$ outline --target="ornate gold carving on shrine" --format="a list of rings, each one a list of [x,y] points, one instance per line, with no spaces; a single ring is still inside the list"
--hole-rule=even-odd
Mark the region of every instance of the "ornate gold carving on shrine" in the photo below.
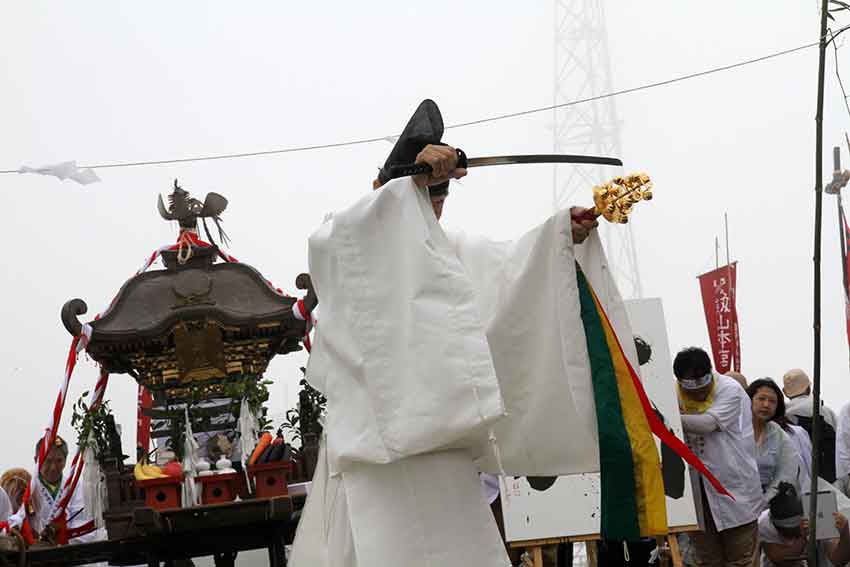
[[[224,350],[221,331],[218,325],[210,321],[183,321],[174,326],[175,347],[179,373],[181,382],[189,382],[197,380],[206,380],[227,377],[227,371],[224,358]]]

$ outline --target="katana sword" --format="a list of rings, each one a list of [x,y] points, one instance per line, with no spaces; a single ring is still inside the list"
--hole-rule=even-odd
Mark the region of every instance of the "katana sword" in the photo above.
[[[559,163],[622,166],[622,162],[619,158],[600,156],[557,154],[539,154],[498,156],[467,158],[464,152],[458,149],[458,168],[465,168],[517,164],[552,164]],[[415,175],[431,173],[433,168],[427,164],[408,163],[410,164],[401,164],[391,165],[386,168],[387,175],[390,179]]]
[[[648,175],[640,173],[616,177],[607,183],[593,187],[594,206],[572,217],[577,221],[594,220],[600,216],[613,223],[626,223],[633,206],[639,201],[652,199],[652,183]],[[622,166],[621,160],[613,157],[559,154],[537,154],[467,158],[462,150],[456,149],[458,157],[457,168],[465,168],[498,165],[560,163]],[[428,164],[409,163],[385,166],[382,170],[389,179],[414,175],[431,173],[432,169]],[[431,196],[434,196],[435,187],[431,185]],[[443,191],[449,185],[445,181]]]

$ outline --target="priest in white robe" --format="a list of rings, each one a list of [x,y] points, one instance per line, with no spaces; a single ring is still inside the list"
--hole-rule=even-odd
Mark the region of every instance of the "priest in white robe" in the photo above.
[[[55,444],[48,452],[41,470],[32,484],[31,504],[32,512],[29,517],[31,528],[35,533],[41,533],[48,527],[51,515],[55,510],[60,499],[64,482],[63,473],[67,462],[68,452],[67,443],[57,435]],[[82,483],[79,483],[69,501],[65,514],[69,530],[81,530],[86,532],[70,539],[69,543],[84,543],[106,539],[105,529],[89,529],[93,519],[85,508]],[[26,515],[25,508],[22,504],[15,514],[11,515],[9,521],[11,526],[20,528]],[[38,441],[35,451],[36,461],[40,452],[42,440]]]
[[[492,516],[479,487],[478,472],[515,475],[558,475],[599,470],[599,457],[594,399],[576,281],[577,261],[595,289],[619,336],[631,336],[621,299],[609,275],[598,236],[590,233],[595,221],[575,221],[569,210],[557,213],[513,243],[498,243],[444,232],[438,223],[443,197],[428,192],[449,178],[464,176],[452,147],[427,146],[416,160],[432,165],[433,176],[395,179],[328,220],[309,238],[310,271],[322,311],[306,379],[327,396],[326,438],[295,541],[291,561],[294,567],[361,567],[378,565],[494,567],[510,565]],[[631,341],[623,341],[628,357],[635,360]]]

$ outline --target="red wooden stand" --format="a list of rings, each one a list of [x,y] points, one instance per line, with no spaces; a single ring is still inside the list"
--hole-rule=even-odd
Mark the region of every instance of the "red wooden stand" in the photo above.
[[[291,468],[291,462],[286,461],[253,465],[249,465],[247,470],[250,476],[254,481],[255,492],[254,493],[256,498],[270,498],[288,495],[288,488],[287,484],[289,472]]]
[[[238,494],[241,475],[238,473],[224,473],[197,477],[195,481],[200,483],[202,487],[202,503],[205,505],[232,502]]]
[[[158,510],[163,510],[181,508],[181,491],[182,479],[177,477],[166,477],[136,481],[136,485],[144,490],[145,506]]]

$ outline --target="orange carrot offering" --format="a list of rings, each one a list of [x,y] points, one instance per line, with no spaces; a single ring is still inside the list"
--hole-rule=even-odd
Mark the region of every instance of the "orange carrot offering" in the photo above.
[[[248,463],[250,465],[255,464],[267,446],[268,447],[272,442],[272,436],[270,432],[266,431],[261,436],[256,447],[253,452]]]

